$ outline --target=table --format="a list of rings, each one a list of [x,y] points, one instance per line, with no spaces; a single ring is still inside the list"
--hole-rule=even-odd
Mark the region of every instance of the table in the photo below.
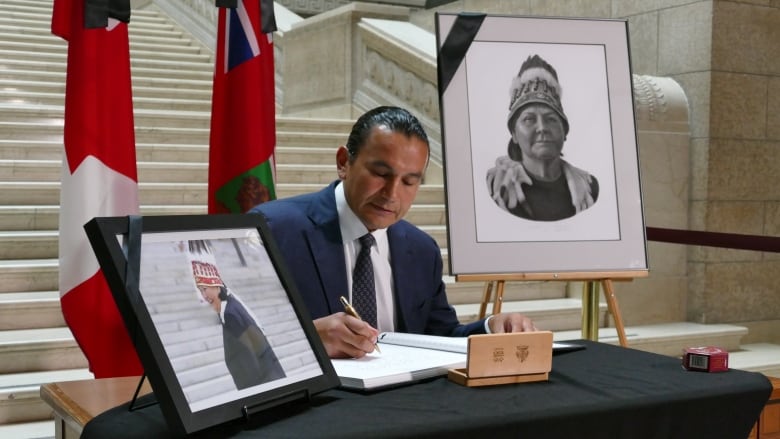
[[[52,407],[54,414],[56,438],[61,439],[79,438],[85,424],[108,408],[127,402],[131,399],[138,385],[140,377],[124,377],[108,379],[69,381],[42,385],[40,392],[42,400]],[[145,381],[139,392],[140,395],[146,395],[152,391],[148,381]]]
[[[780,377],[768,377],[772,383],[773,389],[768,402],[760,415],[759,421],[749,439],[780,439]]]
[[[233,422],[205,431],[199,436],[283,438],[401,438],[419,437],[430,438],[484,437],[607,438],[747,438],[772,390],[769,380],[761,374],[735,370],[721,373],[683,371],[679,359],[606,344],[582,340],[585,350],[555,355],[549,381],[479,388],[466,388],[440,378],[409,386],[368,394],[335,389],[314,396],[309,403],[274,409],[257,415],[247,424]],[[82,438],[142,438],[170,437],[158,405],[130,412],[122,405],[97,416],[86,424]]]

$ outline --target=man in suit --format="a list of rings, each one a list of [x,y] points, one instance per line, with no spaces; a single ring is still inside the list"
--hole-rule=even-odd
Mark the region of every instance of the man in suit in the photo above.
[[[516,313],[503,313],[465,325],[459,324],[455,311],[448,303],[442,276],[442,261],[439,247],[430,236],[403,219],[412,204],[423,178],[430,154],[427,135],[418,120],[407,111],[396,107],[378,107],[362,115],[355,123],[345,146],[339,147],[336,154],[338,180],[317,192],[261,204],[249,211],[264,215],[330,357],[361,357],[373,350],[379,332],[392,331],[451,336],[536,330],[530,318]],[[376,290],[376,324],[372,325],[344,313],[339,298],[351,291],[352,275],[361,246],[357,239],[368,233],[376,240],[370,246]]]

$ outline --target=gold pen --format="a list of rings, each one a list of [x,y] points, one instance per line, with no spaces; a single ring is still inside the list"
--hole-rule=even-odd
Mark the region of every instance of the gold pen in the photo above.
[[[362,320],[362,319],[355,309],[352,306],[344,296],[340,296],[340,300],[344,308],[346,313],[360,320]],[[381,350],[379,348],[377,343],[375,343],[375,348],[377,352],[381,353]]]

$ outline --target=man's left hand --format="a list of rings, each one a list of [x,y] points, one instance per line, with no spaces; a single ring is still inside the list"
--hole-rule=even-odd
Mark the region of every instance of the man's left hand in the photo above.
[[[519,313],[500,313],[492,316],[488,323],[491,333],[495,334],[500,333],[520,332],[537,331],[537,329],[531,319]]]

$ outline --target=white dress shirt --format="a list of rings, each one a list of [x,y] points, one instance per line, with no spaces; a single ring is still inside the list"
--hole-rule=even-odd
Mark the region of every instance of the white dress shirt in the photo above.
[[[387,229],[376,229],[372,234],[377,244],[371,248],[371,257],[374,273],[377,308],[377,331],[382,332],[390,332],[395,330],[395,318],[393,298],[393,283]],[[335,198],[344,250],[348,290],[344,295],[348,297],[351,304],[352,276],[360,246],[358,238],[368,233],[367,228],[350,208],[346,200],[342,183],[335,186]],[[361,313],[361,309],[357,309],[357,313]]]

